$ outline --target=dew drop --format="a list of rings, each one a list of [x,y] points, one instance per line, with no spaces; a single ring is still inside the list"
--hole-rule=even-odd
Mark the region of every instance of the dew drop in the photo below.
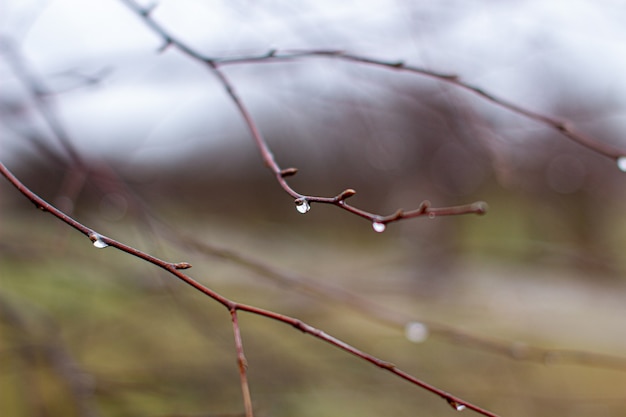
[[[460,403],[456,401],[451,399],[447,399],[447,401],[451,407],[452,406],[455,410],[459,411],[463,411],[466,407],[465,405]]]
[[[428,337],[429,331],[427,326],[420,322],[409,322],[405,327],[405,337],[410,341],[414,343],[420,343],[425,341]]]
[[[306,199],[299,199],[295,200],[296,206],[296,208],[300,214],[305,214],[309,211],[311,207],[309,203]]]
[[[433,219],[436,218],[436,214],[434,212],[430,212],[428,215],[429,219]]]
[[[105,248],[110,245],[105,242],[102,240],[102,236],[96,233],[93,233],[89,235],[89,239],[93,242],[94,247],[99,248]]]
[[[623,172],[626,172],[626,156],[619,156],[621,157],[617,158],[617,165],[619,169]]]
[[[375,232],[380,233],[384,232],[386,230],[386,226],[384,223],[378,222],[376,222],[376,221],[372,223],[372,226]]]

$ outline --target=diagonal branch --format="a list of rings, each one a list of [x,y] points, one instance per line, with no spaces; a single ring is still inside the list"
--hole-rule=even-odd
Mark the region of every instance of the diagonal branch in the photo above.
[[[231,313],[234,328],[236,333],[238,328],[236,317],[232,312],[244,311],[290,325],[299,330],[326,342],[340,349],[389,372],[403,379],[440,397],[457,410],[468,408],[484,416],[497,417],[497,415],[463,399],[425,382],[398,368],[393,364],[362,351],[298,319],[271,311],[233,301],[207,287],[181,271],[191,267],[190,263],[184,262],[174,263],[165,261],[111,238],[102,235],[59,210],[37,195],[22,183],[4,164],[0,162],[0,172],[13,186],[39,209],[52,215],[78,231],[88,237],[96,248],[105,248],[109,246],[153,264],[165,270],[187,284],[226,307]],[[238,356],[240,367],[244,364],[242,353],[238,347]],[[244,399],[247,395],[244,390]],[[242,376],[242,387],[244,386]]]
[[[546,348],[522,342],[485,337],[469,331],[440,322],[418,318],[409,314],[394,310],[359,295],[341,286],[322,281],[274,266],[258,258],[238,252],[229,248],[202,241],[193,236],[180,235],[174,231],[167,231],[170,235],[175,236],[184,247],[206,255],[232,262],[277,284],[290,287],[324,301],[332,300],[381,324],[405,331],[417,322],[425,327],[428,334],[450,343],[483,351],[521,361],[526,361],[544,364],[556,364],[586,366],[622,372],[626,372],[626,357],[616,356],[581,350]]]
[[[237,92],[233,84],[221,68],[221,64],[229,61],[203,55],[174,36],[151,16],[152,9],[144,9],[133,0],[120,0],[142,19],[145,24],[162,39],[164,43],[160,50],[173,46],[191,58],[206,66],[214,75],[222,85],[243,118],[266,166],[270,169],[281,187],[285,192],[295,199],[295,203],[299,212],[304,213],[309,211],[311,203],[317,203],[333,205],[370,221],[375,231],[380,232],[384,231],[388,223],[411,218],[425,216],[429,217],[468,214],[484,214],[488,207],[483,201],[465,205],[453,207],[431,208],[429,201],[424,201],[418,209],[407,211],[400,209],[392,214],[385,216],[369,212],[348,204],[345,200],[357,193],[352,189],[347,189],[332,197],[324,197],[301,194],[290,186],[286,178],[295,175],[298,170],[292,167],[283,169],[276,161],[272,151],[251,114]],[[266,54],[265,56],[271,57],[274,55]]]
[[[626,150],[604,143],[579,131],[568,121],[534,111],[502,98],[478,86],[462,80],[458,75],[439,72],[407,64],[403,61],[387,61],[370,57],[352,54],[341,50],[310,50],[296,49],[280,50],[272,49],[260,55],[222,58],[213,60],[220,65],[269,62],[284,60],[291,60],[310,57],[320,57],[341,60],[382,67],[392,70],[401,71],[421,75],[447,83],[468,91],[498,106],[554,129],[568,138],[593,151],[616,161],[621,170],[626,170]]]

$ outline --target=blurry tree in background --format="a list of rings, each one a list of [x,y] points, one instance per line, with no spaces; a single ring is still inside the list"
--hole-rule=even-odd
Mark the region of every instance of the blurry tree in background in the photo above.
[[[233,300],[299,319],[334,336],[449,393],[445,401],[384,371],[394,367],[386,362],[370,364],[261,316],[243,314],[234,325],[219,305],[145,263],[114,250],[96,251],[69,227],[39,214],[6,180],[0,185],[0,414],[16,416],[200,416],[243,415],[241,376],[248,377],[255,416],[450,414],[474,404],[502,416],[624,415],[626,378],[623,246],[626,242],[624,132],[621,75],[626,8],[617,2],[575,2],[559,7],[538,1],[417,2],[265,4],[177,1],[137,5],[131,1],[87,3],[59,0],[48,2],[7,2],[1,14],[0,161],[34,192],[87,227],[168,262],[191,262],[193,276],[205,287]],[[465,206],[464,213],[482,212],[479,199],[490,203],[487,216],[427,216],[431,208]],[[278,176],[267,169],[267,154],[249,131],[256,128],[281,169],[298,168]],[[312,209],[303,216],[281,180],[305,196]],[[233,327],[241,332],[248,368],[232,341]],[[367,212],[361,216],[340,209],[345,202]],[[417,219],[400,218],[413,209],[423,210]],[[336,197],[329,205],[313,196]],[[177,271],[189,265],[167,264]]]

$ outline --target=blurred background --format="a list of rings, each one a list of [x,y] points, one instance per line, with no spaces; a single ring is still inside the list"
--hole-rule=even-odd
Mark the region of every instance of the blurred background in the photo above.
[[[289,183],[302,194],[332,196],[349,187],[358,191],[351,204],[382,216],[429,201],[436,207],[487,201],[488,215],[414,219],[390,224],[384,233],[375,233],[367,221],[330,206],[315,205],[302,216],[265,166],[235,105],[210,71],[172,47],[159,51],[164,43],[122,1],[5,0],[0,6],[0,160],[36,193],[96,231],[168,261],[192,263],[191,276],[227,297],[301,319],[436,386],[504,416],[620,416],[626,414],[626,337],[625,308],[626,178],[613,161],[573,143],[550,128],[527,119],[444,82],[387,68],[322,57],[234,64],[222,67],[254,118],[281,166],[300,169]],[[111,249],[95,250],[88,239],[48,215],[43,215],[6,181],[0,181],[0,414],[14,416],[237,416],[243,411],[230,318],[225,309],[155,267]],[[451,74],[522,107],[567,120],[597,141],[625,149],[626,7],[619,1],[464,1],[270,2],[166,0],[154,4],[153,18],[196,51],[212,57],[258,56],[274,49],[332,49]],[[455,412],[441,399],[283,324],[244,314],[240,318],[257,416],[449,415]]]

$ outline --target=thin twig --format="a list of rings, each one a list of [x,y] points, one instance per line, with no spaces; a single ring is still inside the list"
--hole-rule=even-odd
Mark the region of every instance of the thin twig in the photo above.
[[[440,397],[457,409],[461,407],[473,410],[485,416],[498,417],[493,413],[421,380],[398,368],[393,364],[362,351],[298,319],[271,311],[233,301],[212,290],[181,271],[191,267],[190,263],[184,262],[173,263],[162,260],[109,237],[100,234],[59,210],[33,192],[20,181],[4,164],[0,161],[0,172],[13,186],[39,209],[52,215],[86,236],[92,241],[95,247],[102,248],[109,246],[153,264],[165,270],[192,287],[226,307],[229,312],[240,310],[264,317],[290,325],[303,332],[313,336],[357,357],[373,364],[399,377]]]
[[[241,387],[243,396],[245,413],[246,417],[253,417],[253,409],[247,375],[247,369],[248,365],[245,357],[239,323],[236,309],[231,309],[230,311],[233,328],[238,361],[238,366],[239,370]]]
[[[604,143],[577,130],[569,121],[550,116],[528,109],[498,96],[480,87],[463,80],[458,75],[439,72],[407,64],[403,61],[387,61],[370,57],[348,53],[341,50],[315,50],[293,49],[279,50],[273,49],[265,53],[253,56],[230,57],[213,59],[217,64],[221,65],[268,62],[284,60],[291,60],[309,57],[322,57],[342,60],[383,67],[393,70],[417,74],[448,83],[477,95],[494,104],[554,129],[568,138],[593,151],[616,161],[626,155],[626,150]]]
[[[486,337],[439,322],[420,318],[394,310],[363,297],[343,287],[279,268],[252,256],[243,254],[228,248],[199,240],[193,236],[183,236],[170,230],[169,235],[174,236],[186,247],[203,254],[230,261],[273,282],[299,290],[326,302],[332,301],[359,313],[384,325],[403,331],[410,325],[417,322],[426,326],[429,335],[437,337],[450,343],[507,357],[519,361],[526,361],[554,365],[574,365],[599,368],[622,372],[626,372],[626,358],[589,351],[566,349],[550,349],[518,341],[512,341]]]
[[[203,55],[192,48],[174,36],[151,16],[152,9],[144,9],[133,0],[120,0],[142,19],[145,24],[163,40],[165,47],[173,46],[191,58],[205,65],[214,75],[222,85],[243,118],[266,166],[271,170],[281,188],[294,199],[299,211],[304,214],[309,210],[311,203],[317,203],[333,205],[370,221],[376,231],[380,232],[384,231],[386,224],[414,217],[471,214],[484,214],[488,206],[483,202],[477,202],[461,206],[453,207],[431,208],[429,202],[424,202],[418,209],[406,211],[401,209],[390,215],[385,216],[365,211],[347,203],[346,199],[354,195],[356,191],[347,189],[333,197],[324,197],[301,194],[290,186],[286,178],[295,175],[298,170],[292,167],[283,169],[277,162],[273,153],[251,114],[237,92],[233,84],[221,68],[221,64],[229,61]],[[268,53],[266,57],[272,57]]]
[[[76,204],[76,200],[89,176],[96,179],[98,174],[104,175],[114,183],[116,192],[123,194],[136,208],[133,212],[140,215],[148,222],[148,217],[156,218],[150,211],[149,206],[141,201],[136,194],[131,192],[126,184],[112,168],[105,164],[85,160],[73,145],[74,141],[56,113],[54,103],[50,101],[50,90],[10,39],[4,38],[0,40],[0,47],[15,73],[30,94],[39,112],[57,141],[61,144],[67,155],[73,161],[74,169],[67,170],[60,193]],[[313,280],[299,279],[299,285],[324,299],[335,300],[388,325],[402,328],[407,323],[417,319],[404,316],[363,299],[342,288],[336,287],[323,287]],[[186,236],[185,241],[203,252],[225,257],[275,280],[294,283],[294,276],[285,272],[281,272],[257,260],[220,248],[195,241]],[[514,351],[508,347],[519,345],[506,342],[498,343],[466,332],[433,322],[428,323],[431,334],[439,334],[448,340],[459,342],[481,348],[487,347],[488,351],[500,353]],[[454,210],[464,210],[465,206],[443,209],[431,208],[426,200],[418,209],[412,212],[396,212],[386,220],[393,219],[400,215],[406,218],[416,215],[437,216],[459,214]],[[355,194],[354,190],[347,189],[332,199],[331,204],[341,204],[346,199]],[[593,353],[582,352],[572,358],[584,358],[585,364],[593,363]],[[281,170],[281,177],[293,176],[297,171],[294,167]],[[226,64],[245,62],[246,58],[233,58],[222,62]],[[278,59],[287,59],[285,53],[276,52],[275,55],[265,55],[260,58],[272,56]],[[100,76],[87,78],[87,82],[94,83],[100,80]],[[169,236],[178,236],[177,230],[168,230]],[[62,211],[71,214],[69,203],[66,208],[59,207]],[[546,351],[544,356],[554,355],[554,351]],[[333,52],[327,51],[322,53],[327,56]],[[45,143],[34,142],[44,147]],[[572,356],[557,355],[560,358]],[[531,355],[535,359],[539,355]],[[626,365],[619,368],[626,369]]]

